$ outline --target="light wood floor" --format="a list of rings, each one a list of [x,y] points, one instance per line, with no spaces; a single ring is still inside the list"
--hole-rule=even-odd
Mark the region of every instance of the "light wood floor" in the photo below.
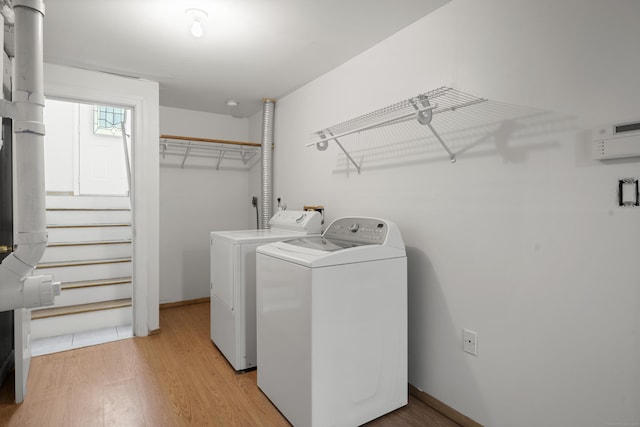
[[[0,426],[187,426],[288,426],[287,421],[256,386],[256,370],[241,374],[236,374],[209,339],[209,303],[201,303],[187,306],[165,309],[160,312],[161,334],[130,339],[33,358],[26,399],[20,406],[13,403],[13,385],[10,379],[0,389]],[[371,422],[366,426],[458,426],[411,396],[409,405]]]

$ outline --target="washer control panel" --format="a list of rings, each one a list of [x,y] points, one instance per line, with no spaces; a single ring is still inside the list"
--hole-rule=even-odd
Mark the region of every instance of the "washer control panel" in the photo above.
[[[323,236],[326,238],[352,242],[362,244],[383,244],[387,236],[388,226],[383,220],[370,218],[350,217],[348,218],[342,218],[334,221],[324,233]]]

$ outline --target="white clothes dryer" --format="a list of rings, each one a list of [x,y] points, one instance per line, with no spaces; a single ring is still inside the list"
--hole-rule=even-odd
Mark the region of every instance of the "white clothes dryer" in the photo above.
[[[256,336],[255,251],[257,247],[266,243],[312,234],[320,234],[322,218],[319,212],[280,210],[269,221],[270,229],[210,232],[210,287],[211,299],[210,332],[212,340],[232,366],[238,371],[256,367]]]
[[[396,224],[382,219],[352,217],[335,220],[321,236],[304,237],[260,246],[257,250],[257,304],[258,386],[287,419],[296,427],[354,426],[360,425],[407,404],[408,395],[407,350],[407,269],[405,246]]]

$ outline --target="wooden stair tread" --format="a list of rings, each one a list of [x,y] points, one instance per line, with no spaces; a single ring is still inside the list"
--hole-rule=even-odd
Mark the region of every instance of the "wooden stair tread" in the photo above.
[[[123,299],[76,305],[70,306],[46,308],[32,311],[31,316],[32,320],[42,319],[52,317],[77,314],[105,310],[127,307],[131,307],[132,303],[131,297]]]
[[[46,228],[85,228],[106,227],[127,227],[131,226],[131,223],[93,223],[89,224],[48,224]]]
[[[112,208],[106,207],[104,208],[46,208],[46,211],[129,211],[132,209],[126,208]]]
[[[123,284],[131,283],[132,279],[131,277],[119,277],[121,278],[116,278],[97,280],[78,281],[72,282],[63,282],[60,289],[65,290],[83,288],[88,287],[103,286]]]
[[[109,264],[127,262],[131,262],[133,258],[129,257],[124,257],[122,258],[116,258],[106,259],[92,260],[74,261],[54,262],[42,263],[37,265],[36,269],[53,268],[65,267],[78,266],[93,265],[102,264]]]
[[[124,239],[122,240],[115,240],[93,241],[86,241],[68,242],[64,242],[48,243],[46,247],[63,247],[84,246],[99,245],[122,244],[128,244],[132,243],[132,239]]]

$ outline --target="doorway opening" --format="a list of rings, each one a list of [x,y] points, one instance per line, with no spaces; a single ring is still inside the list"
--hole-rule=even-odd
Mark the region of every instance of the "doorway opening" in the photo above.
[[[62,293],[56,299],[55,306],[33,310],[31,318],[32,352],[34,356],[131,337],[133,320],[133,246],[131,189],[132,109],[124,106],[86,103],[61,99],[47,99],[45,103],[45,181],[49,242],[42,259],[36,270],[36,274],[50,274],[61,283]]]

